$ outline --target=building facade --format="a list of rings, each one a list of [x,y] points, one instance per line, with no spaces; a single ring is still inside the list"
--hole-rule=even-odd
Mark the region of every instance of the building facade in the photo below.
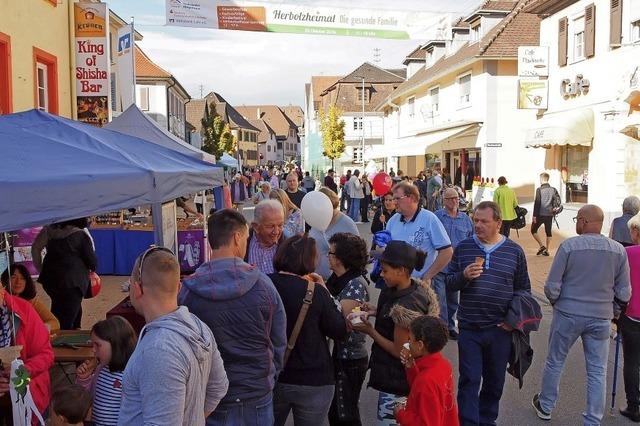
[[[161,126],[179,138],[188,142],[188,134],[186,126],[186,104],[191,99],[188,93],[173,75],[156,64],[136,45],[135,50],[136,94],[136,105]]]
[[[11,0],[0,0],[0,114],[6,114],[35,108],[69,118],[73,117],[75,101],[72,91],[72,86],[75,82],[70,75],[72,64],[70,56],[72,50],[73,24],[69,17],[73,15],[73,2],[68,1],[32,0],[17,1]],[[46,28],[46,31],[37,31],[33,28]]]
[[[540,113],[538,121],[528,130],[525,144],[532,149],[545,151],[545,167],[553,171],[553,184],[561,189],[562,198],[569,203],[590,203],[599,205],[611,216],[620,211],[623,199],[629,195],[640,195],[640,142],[637,137],[640,123],[640,2],[636,0],[592,0],[588,1],[542,1],[532,6],[529,11],[542,15],[540,45],[549,47],[549,94],[548,109]]]
[[[311,76],[311,82],[305,85],[305,104],[304,108],[305,128],[305,138],[301,148],[302,150],[302,163],[303,169],[309,171],[315,176],[319,176],[327,171],[331,166],[331,162],[323,155],[322,138],[320,130],[321,93],[341,78],[340,76]]]
[[[201,121],[204,116],[205,108],[205,103],[213,107],[216,113],[228,124],[233,135],[237,143],[236,150],[233,156],[238,159],[241,165],[251,167],[258,165],[259,158],[258,149],[258,137],[260,130],[254,126],[246,119],[230,104],[219,94],[215,92],[211,92],[202,99],[193,100],[187,104],[187,128],[189,132],[191,144],[201,149],[202,143],[201,133],[202,127]]]
[[[298,136],[298,129],[294,122],[287,116],[281,108],[275,105],[258,105],[248,106],[244,105],[236,108],[239,113],[247,120],[264,120],[267,125],[275,132],[276,138],[276,163],[293,161],[300,162],[300,140]]]
[[[474,175],[496,180],[503,174],[521,197],[533,197],[533,176],[540,166],[531,155],[542,158],[542,154],[529,152],[521,144],[527,124],[536,120],[534,111],[517,109],[517,93],[518,83],[517,60],[518,45],[538,45],[539,18],[535,14],[522,11],[527,0],[513,1],[487,2],[453,26],[451,40],[429,42],[412,52],[404,63],[419,65],[419,69],[410,69],[411,77],[378,105],[377,109],[385,114],[384,146],[365,153],[365,158],[387,158],[388,162],[409,175],[414,175],[428,167],[439,166],[449,175],[454,183],[470,189]]]
[[[384,138],[383,112],[377,110],[376,106],[404,82],[406,73],[405,69],[388,70],[369,63],[364,63],[349,74],[341,78],[324,90],[320,95],[320,110],[327,112],[332,105],[337,106],[342,112],[342,119],[345,123],[345,140],[346,150],[342,157],[336,161],[336,168],[343,169],[363,166],[363,145],[365,149],[382,145]]]

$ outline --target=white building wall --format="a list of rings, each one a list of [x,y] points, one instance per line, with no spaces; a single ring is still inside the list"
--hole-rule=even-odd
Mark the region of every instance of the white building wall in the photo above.
[[[551,115],[584,108],[592,108],[594,115],[594,139],[589,157],[589,202],[601,206],[607,214],[607,222],[621,210],[622,200],[629,195],[639,195],[637,185],[624,179],[628,160],[627,153],[638,147],[638,142],[619,133],[627,124],[640,123],[640,116],[637,112],[628,117],[629,107],[624,101],[633,88],[633,75],[640,65],[640,44],[631,42],[631,22],[640,18],[640,2],[636,0],[622,0],[623,14],[623,47],[615,48],[609,47],[610,27],[610,2],[606,0],[581,0],[550,16],[542,21],[540,45],[549,47],[550,64],[549,87],[549,108],[545,115]],[[595,56],[587,59],[575,59],[572,54],[574,50],[572,24],[574,19],[582,15],[586,6],[594,3],[596,8]],[[558,64],[558,21],[565,16],[569,21],[568,63],[561,68]],[[590,81],[589,93],[566,98],[562,96],[560,90],[563,78],[574,82],[578,73]]]
[[[162,84],[153,85],[145,84],[136,84],[136,105],[159,124],[164,129],[168,129],[167,114],[167,99],[166,86]],[[149,97],[148,102],[148,110],[144,110],[142,107],[144,106],[141,99],[141,88],[148,88]]]

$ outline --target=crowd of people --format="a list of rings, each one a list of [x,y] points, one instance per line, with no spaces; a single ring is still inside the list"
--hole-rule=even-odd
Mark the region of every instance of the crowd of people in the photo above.
[[[294,170],[282,177],[266,170],[239,173],[230,187],[234,204],[256,203],[251,224],[239,209],[221,209],[207,216],[211,257],[193,275],[181,278],[179,264],[171,250],[153,246],[139,255],[130,276],[129,301],[147,323],[138,335],[125,319],[114,315],[90,328],[94,357],[77,366],[76,383],[50,392],[49,371],[54,359],[49,337],[51,331],[80,328],[81,304],[90,286],[88,276],[96,267],[95,251],[84,219],[46,226],[34,245],[34,253],[46,247],[46,256],[34,258],[44,289],[53,301],[50,312],[39,298],[29,272],[17,265],[3,275],[0,293],[0,347],[22,344],[21,356],[30,375],[30,388],[38,410],[54,424],[139,425],[283,425],[291,414],[295,425],[363,425],[358,401],[369,370],[368,387],[378,391],[377,415],[378,425],[496,425],[507,371],[521,381],[531,362],[529,333],[537,330],[543,314],[531,291],[525,251],[508,236],[518,198],[502,176],[492,201],[479,202],[471,212],[462,211],[464,191],[435,169],[412,180],[392,171],[395,185],[385,194],[375,194],[367,175],[357,170],[338,179],[330,169],[321,184]],[[569,348],[581,337],[585,354],[588,385],[584,424],[600,424],[604,413],[606,373],[612,319],[623,338],[624,376],[627,405],[621,414],[640,422],[640,245],[640,200],[632,196],[623,204],[624,216],[612,226],[611,238],[601,235],[605,215],[596,205],[584,205],[575,217],[577,235],[559,244],[544,289],[554,311],[540,390],[530,401],[539,419],[550,420],[558,397],[559,382]],[[551,221],[558,212],[557,191],[548,184],[549,176],[543,172],[535,198],[531,231],[540,246],[538,255],[549,256]],[[308,229],[300,206],[305,193],[319,189],[330,201],[333,209],[327,230]],[[6,365],[0,369],[0,425],[10,424],[9,371]],[[451,364],[441,352],[449,340],[457,340],[459,372],[455,386]],[[355,223],[369,220],[371,205],[373,242],[362,239]],[[544,243],[536,233],[543,224],[547,233]],[[371,303],[374,287],[381,289],[376,304]]]

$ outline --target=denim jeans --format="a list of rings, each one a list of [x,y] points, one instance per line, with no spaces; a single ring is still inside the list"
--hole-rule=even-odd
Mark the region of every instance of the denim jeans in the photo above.
[[[271,392],[264,396],[247,401],[231,402],[218,405],[213,413],[206,419],[206,426],[233,426],[237,425],[252,426],[270,425],[273,424],[273,396]]]
[[[433,277],[431,281],[431,286],[435,293],[438,299],[440,311],[440,319],[446,324],[448,324],[448,316],[447,295],[445,281],[445,274],[441,272]]]
[[[275,420],[274,425],[279,426],[283,426],[286,422],[289,413],[293,410],[294,425],[299,426],[322,426],[327,418],[328,412],[332,401],[335,388],[335,385],[315,386],[295,385],[291,384],[277,383],[274,389],[274,394],[273,407]],[[262,424],[266,425],[271,423],[263,422]]]
[[[623,370],[624,382],[627,404],[630,409],[636,409],[640,408],[640,322],[629,319],[626,315],[621,315],[618,325],[621,333],[624,365]]]
[[[566,357],[570,349],[580,336],[582,339],[583,348],[587,373],[587,407],[583,413],[584,425],[599,425],[603,417],[606,400],[606,370],[609,348],[610,326],[610,320],[567,314],[554,309],[549,338],[548,353],[544,367],[539,402],[543,410],[550,413],[554,409],[558,395],[559,383]]]
[[[457,331],[456,322],[456,317],[457,311],[459,307],[459,299],[460,291],[446,291],[447,321],[447,326],[449,331]]]
[[[460,329],[460,334],[458,339],[459,365],[458,399],[460,426],[495,425],[499,412],[499,403],[502,395],[505,379],[507,364],[510,355],[512,340],[511,333],[497,326],[480,329]]]
[[[349,211],[349,215],[354,222],[357,222],[361,220],[357,217],[360,216],[360,205],[361,199],[359,198],[351,198],[351,202]]]

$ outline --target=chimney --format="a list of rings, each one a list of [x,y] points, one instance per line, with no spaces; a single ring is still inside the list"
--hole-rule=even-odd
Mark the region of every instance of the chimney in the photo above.
[[[259,108],[257,108],[257,119],[261,119],[261,109]]]

